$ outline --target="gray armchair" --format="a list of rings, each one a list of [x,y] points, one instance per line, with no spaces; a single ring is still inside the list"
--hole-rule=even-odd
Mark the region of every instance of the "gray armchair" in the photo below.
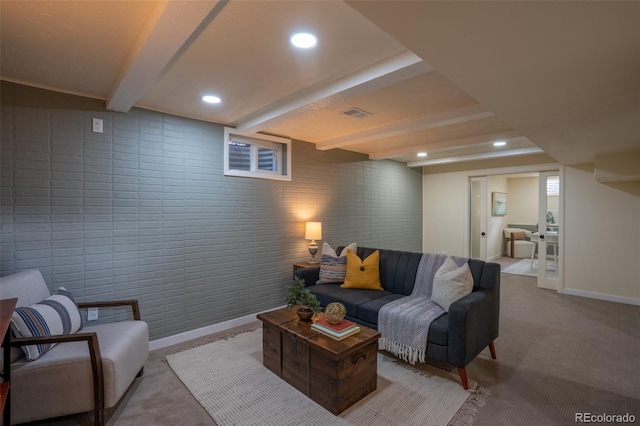
[[[92,302],[78,303],[78,308],[127,306],[131,308],[131,320],[85,326],[75,334],[28,337],[15,336],[11,341],[11,423],[21,423],[94,410],[96,425],[104,425],[104,410],[116,405],[135,379],[142,375],[144,363],[148,357],[148,325],[140,319],[140,312],[136,299],[110,302]],[[3,299],[18,298],[17,307],[28,307],[34,305],[52,296],[40,272],[35,269],[0,278],[0,294]],[[56,342],[55,346],[33,361],[27,360],[19,347],[25,345],[43,344]]]

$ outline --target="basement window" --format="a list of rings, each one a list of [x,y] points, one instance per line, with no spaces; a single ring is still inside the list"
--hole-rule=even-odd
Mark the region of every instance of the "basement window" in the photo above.
[[[247,136],[236,134],[232,128],[225,128],[224,175],[229,176],[246,177],[281,180],[291,180],[291,140],[289,139],[266,135],[259,135]]]

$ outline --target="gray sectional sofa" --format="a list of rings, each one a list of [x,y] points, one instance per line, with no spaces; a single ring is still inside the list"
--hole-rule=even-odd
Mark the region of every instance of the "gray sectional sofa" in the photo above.
[[[464,387],[467,388],[465,366],[489,345],[492,357],[496,358],[493,342],[498,336],[499,328],[500,264],[469,259],[468,264],[474,281],[472,293],[454,302],[446,313],[432,322],[429,329],[426,352],[427,357],[440,361],[444,361],[458,367]],[[319,278],[320,266],[299,269],[294,272],[295,276],[304,279],[309,290],[316,295],[323,307],[334,301],[341,302],[347,309],[347,319],[372,328],[378,329],[378,312],[384,304],[410,295],[413,289],[422,253],[379,249],[380,255],[379,267],[381,284],[385,291],[340,288],[340,284],[316,284]],[[362,260],[378,249],[358,246],[357,253]],[[336,251],[340,255],[341,247]]]

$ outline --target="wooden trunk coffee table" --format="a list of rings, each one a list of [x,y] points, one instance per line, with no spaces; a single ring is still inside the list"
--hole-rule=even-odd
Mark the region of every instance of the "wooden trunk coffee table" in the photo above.
[[[294,310],[284,308],[259,314],[257,318],[263,322],[263,365],[281,378],[330,412],[337,415],[377,388],[377,344],[380,333],[359,324],[360,332],[341,341],[335,340],[311,329],[312,322],[299,320]]]

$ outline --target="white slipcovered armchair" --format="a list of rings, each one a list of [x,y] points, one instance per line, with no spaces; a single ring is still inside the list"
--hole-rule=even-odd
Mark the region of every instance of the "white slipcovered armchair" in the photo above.
[[[531,237],[531,231],[520,228],[504,228],[504,236],[507,242],[507,256],[514,258],[530,258],[534,249],[535,249],[536,243],[530,241]]]
[[[29,270],[0,278],[0,295],[1,299],[18,298],[17,307],[33,307],[15,312],[12,318],[12,328],[15,336],[12,340],[10,405],[12,424],[26,422],[95,410],[95,425],[104,425],[104,409],[112,407],[118,402],[136,377],[142,375],[144,362],[148,359],[148,326],[141,319],[137,300],[77,303],[78,308],[130,306],[133,319],[109,323],[102,323],[82,327],[80,314],[73,299],[64,289],[52,296],[40,272],[36,270]],[[63,310],[65,315],[61,315],[63,334],[55,332],[57,325],[53,318],[57,310]],[[30,315],[41,320],[49,331],[38,333],[39,324],[33,325]],[[51,318],[51,324],[46,324],[48,314]],[[21,348],[30,348],[26,355]],[[47,350],[50,342],[56,345]]]

